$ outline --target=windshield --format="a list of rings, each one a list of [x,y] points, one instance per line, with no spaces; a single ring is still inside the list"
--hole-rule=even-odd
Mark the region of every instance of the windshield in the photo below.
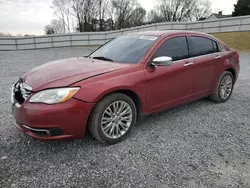
[[[123,36],[116,38],[103,46],[89,56],[91,58],[117,62],[122,63],[137,63],[145,56],[148,51],[153,45],[158,38],[159,37],[151,36]]]

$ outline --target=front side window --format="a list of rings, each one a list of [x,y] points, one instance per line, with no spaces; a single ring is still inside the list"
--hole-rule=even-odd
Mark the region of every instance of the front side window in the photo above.
[[[91,54],[89,57],[92,58],[100,59],[104,60],[108,60],[120,63],[138,63],[146,54],[152,47],[155,42],[157,41],[158,37],[154,36],[133,36],[127,35],[129,36],[122,36],[115,39],[106,44]]]
[[[218,52],[218,48],[216,44],[214,44],[214,41],[207,38],[201,37],[191,37],[192,43],[192,55],[195,56],[199,56],[209,54],[216,52],[216,49]]]
[[[167,40],[159,47],[154,56],[154,58],[163,56],[167,56],[172,58],[174,62],[182,59],[185,59],[189,57],[188,45],[187,42],[186,37],[177,37],[175,38],[169,39]]]

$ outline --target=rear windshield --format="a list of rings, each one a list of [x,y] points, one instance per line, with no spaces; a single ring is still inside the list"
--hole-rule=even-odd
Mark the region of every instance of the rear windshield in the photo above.
[[[155,36],[131,36],[127,35],[129,36],[122,36],[114,39],[103,46],[90,55],[89,57],[93,58],[97,57],[101,57],[104,59],[109,59],[115,62],[124,63],[138,63],[146,54],[156,41],[159,38]]]

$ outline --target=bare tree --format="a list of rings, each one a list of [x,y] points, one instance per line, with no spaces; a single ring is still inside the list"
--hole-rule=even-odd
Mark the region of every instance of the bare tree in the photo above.
[[[72,4],[73,14],[76,18],[78,26],[76,27],[78,27],[78,31],[83,32],[84,30],[84,28],[82,26],[84,15],[84,6],[85,0],[73,0],[73,6]]]
[[[98,0],[98,4],[99,10],[98,15],[99,13],[99,29],[100,31],[104,31],[105,29],[105,25],[104,27],[105,21],[105,20],[110,11],[110,4],[111,6],[110,0]]]
[[[146,10],[142,7],[138,6],[140,7],[137,7],[133,10],[131,15],[130,18],[129,22],[132,27],[137,26],[139,26],[143,24],[144,23],[145,23],[146,14],[147,14]]]
[[[0,32],[0,37],[12,37],[14,36],[8,33],[4,33]]]
[[[63,24],[64,29],[64,33],[72,31],[71,30],[71,23],[70,25],[71,19],[71,12],[72,4],[72,0],[53,0],[52,5],[53,3],[52,8],[54,9],[54,13],[57,17]]]
[[[209,11],[211,6],[207,7],[209,4],[209,0],[198,0],[158,0],[158,4],[150,14],[151,21],[154,22],[162,21],[173,22],[188,21],[198,17],[201,15],[206,15]]]
[[[63,24],[61,20],[54,20],[56,19],[52,20],[50,24],[45,26],[44,31],[45,29],[45,32],[47,35],[52,34],[57,34],[64,33],[64,29],[65,29]]]
[[[93,25],[92,21],[97,19],[98,13],[98,8],[99,10],[98,4],[98,0],[86,0],[85,11],[85,19],[84,17],[85,29],[86,27],[87,31],[91,31],[93,27]]]
[[[148,13],[147,19],[149,23],[156,23],[163,22],[164,21],[164,17],[160,15],[159,11],[156,9],[152,10]]]
[[[45,34],[48,35],[55,34],[54,28],[50,25],[46,25],[44,29],[45,30]]]
[[[98,14],[97,12],[98,8],[97,0],[73,0],[73,5],[72,7],[73,11],[73,15],[76,17],[78,25],[77,28],[80,32],[87,31],[91,31],[92,27],[92,20],[96,19],[96,18]]]
[[[53,0],[53,6],[54,12],[57,17],[62,23],[65,32],[70,32],[72,29],[72,25],[76,20],[77,26],[73,28],[81,32],[86,31],[103,31],[108,30],[125,28],[133,26],[141,25],[145,23],[146,10],[142,8],[136,0]]]
[[[141,9],[143,8],[138,9],[135,11],[136,8],[140,7],[139,2],[138,4],[137,0],[111,0],[113,12],[114,18],[114,20],[116,25],[116,29],[119,29],[131,27],[131,22],[130,24],[131,18],[132,17],[137,15],[138,13],[142,15],[142,17],[145,17],[144,12],[145,11]],[[133,20],[135,20],[134,17]]]
[[[194,12],[195,14],[194,16],[196,21],[201,20],[199,19],[208,17],[211,12],[211,4],[210,0],[201,0],[197,2],[196,7]]]
[[[146,23],[165,22],[163,21],[172,22],[176,22],[194,20],[199,20],[200,18],[208,16],[211,10],[211,5],[210,0],[158,0],[158,5],[147,14],[146,10],[139,5],[138,0],[53,0],[53,6],[54,12],[61,24],[62,24],[63,32],[70,32],[75,29],[81,32],[88,31],[102,31],[126,28],[142,25]],[[46,27],[49,33],[50,27]],[[49,26],[58,24],[59,23],[47,25]],[[146,15],[148,16],[146,21]],[[74,25],[75,22],[77,26]]]

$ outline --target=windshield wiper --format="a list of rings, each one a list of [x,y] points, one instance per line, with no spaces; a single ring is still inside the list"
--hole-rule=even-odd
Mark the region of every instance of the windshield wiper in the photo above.
[[[98,56],[100,57],[92,57],[93,59],[97,59],[106,61],[110,61],[113,62],[113,60],[102,56]]]

